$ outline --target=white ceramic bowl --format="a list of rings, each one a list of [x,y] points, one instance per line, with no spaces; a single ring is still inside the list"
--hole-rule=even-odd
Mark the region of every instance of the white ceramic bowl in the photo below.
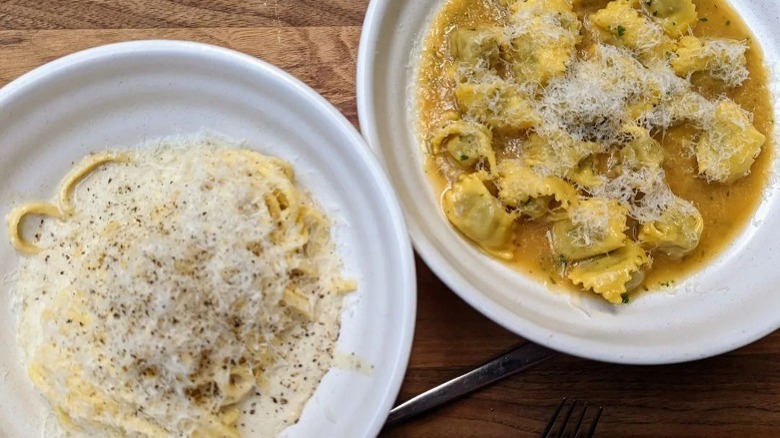
[[[91,151],[114,147],[132,147],[147,140],[179,134],[216,133],[243,140],[261,152],[281,157],[293,163],[299,182],[335,220],[334,235],[348,275],[357,278],[359,289],[346,298],[338,350],[356,355],[375,368],[368,375],[344,369],[331,369],[306,407],[299,423],[286,430],[283,436],[373,437],[379,432],[400,387],[409,357],[415,316],[416,288],[411,246],[398,203],[381,167],[352,125],[334,107],[308,87],[282,71],[253,57],[209,45],[170,41],[147,41],[110,45],[67,56],[28,73],[0,90],[0,201],[4,215],[13,205],[25,200],[52,197],[57,184],[74,161]],[[0,297],[0,411],[0,436],[11,438],[41,436],[45,423],[55,421],[21,368],[20,353],[14,338],[15,326],[9,303],[10,282],[5,282]],[[0,269],[4,274],[13,271],[18,257],[4,238],[0,250]]]
[[[625,306],[616,307],[600,302],[598,298],[576,300],[569,294],[555,292],[478,251],[455,232],[440,211],[438,197],[422,170],[423,156],[415,129],[413,88],[418,49],[442,0],[371,0],[365,21],[358,55],[357,97],[361,129],[370,146],[380,153],[402,204],[416,249],[431,268],[448,286],[480,312],[521,336],[564,352],[587,358],[620,363],[657,364],[694,360],[729,351],[764,336],[780,327],[780,270],[780,187],[776,183],[768,188],[753,221],[732,245],[706,268],[670,289],[645,294]],[[780,56],[776,29],[780,28],[780,6],[770,1],[733,0],[732,4],[750,26],[761,43],[770,68],[776,64]],[[777,81],[776,69],[771,69],[773,84]],[[773,170],[780,168],[776,152]]]

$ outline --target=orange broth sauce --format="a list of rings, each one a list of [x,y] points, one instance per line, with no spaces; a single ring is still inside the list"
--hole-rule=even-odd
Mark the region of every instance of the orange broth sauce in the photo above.
[[[748,43],[746,55],[750,78],[739,87],[730,89],[702,74],[697,74],[691,79],[695,90],[710,99],[725,95],[754,115],[754,126],[768,139],[748,176],[731,184],[708,183],[697,175],[696,161],[690,141],[696,130],[683,125],[672,128],[655,136],[665,150],[664,166],[668,183],[675,194],[690,201],[698,208],[704,219],[704,227],[699,246],[679,261],[659,252],[653,252],[653,265],[646,273],[644,290],[668,286],[703,267],[727,247],[746,226],[755,212],[770,177],[774,142],[773,135],[774,119],[767,74],[759,45],[746,25],[732,8],[723,0],[694,0],[700,18],[693,31],[694,36],[721,37],[742,40]],[[418,128],[423,139],[427,139],[435,129],[443,123],[447,111],[457,111],[453,85],[447,78],[453,63],[449,56],[448,41],[450,32],[458,26],[504,25],[506,18],[492,0],[450,0],[445,3],[435,18],[422,50],[418,82]],[[515,226],[513,242],[514,256],[508,263],[514,268],[535,278],[546,285],[563,285],[567,290],[579,290],[562,276],[562,266],[555,259],[547,236],[549,223],[524,219]],[[427,156],[425,171],[438,193],[444,193],[451,183],[440,171],[433,156]],[[574,7],[580,19],[606,6],[608,0],[574,0]],[[502,139],[496,138],[493,143],[498,155],[503,146]]]

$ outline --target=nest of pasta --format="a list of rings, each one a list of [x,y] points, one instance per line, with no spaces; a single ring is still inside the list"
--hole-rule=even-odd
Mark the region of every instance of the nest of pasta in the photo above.
[[[130,151],[96,154],[86,158],[63,181],[57,202],[23,205],[9,216],[12,241],[23,254],[16,292],[21,304],[20,336],[33,382],[49,400],[66,429],[80,433],[138,436],[239,436],[236,422],[243,404],[249,397],[284,400],[287,406],[268,415],[284,416],[285,424],[294,422],[328,366],[339,330],[340,294],[354,286],[340,277],[341,265],[330,237],[329,221],[295,184],[293,170],[286,162],[210,139],[198,139]],[[32,240],[20,235],[20,224],[31,214],[45,215]]]

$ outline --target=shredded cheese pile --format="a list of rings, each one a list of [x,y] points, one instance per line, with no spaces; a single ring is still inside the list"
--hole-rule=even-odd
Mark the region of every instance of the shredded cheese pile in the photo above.
[[[18,234],[23,215],[10,214],[11,235],[24,244],[17,293],[21,306],[20,337],[32,380],[53,406],[62,424],[71,432],[131,436],[239,436],[237,420],[249,397],[269,409],[262,415],[279,418],[272,428],[257,432],[272,436],[294,421],[329,365],[338,334],[341,294],[355,286],[340,277],[341,265],[330,238],[329,222],[317,207],[295,186],[292,168],[285,162],[204,137],[116,154],[95,165],[100,156],[88,158],[65,179],[56,215],[43,219],[31,242]]]

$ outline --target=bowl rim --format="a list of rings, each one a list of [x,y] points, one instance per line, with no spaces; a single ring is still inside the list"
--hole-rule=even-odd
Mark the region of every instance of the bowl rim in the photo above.
[[[658,347],[611,348],[598,343],[599,348],[580,344],[575,337],[560,334],[520,317],[485,295],[456,269],[445,260],[433,241],[413,219],[404,199],[400,195],[414,247],[428,266],[453,292],[479,312],[503,327],[529,340],[562,352],[588,359],[619,364],[644,365],[674,364],[707,358],[728,352],[753,342],[775,331],[780,329],[780,317],[756,329],[731,333],[728,340],[698,345],[686,344],[685,348],[671,348],[658,355]],[[357,63],[357,107],[361,130],[370,147],[382,156],[385,148],[380,137],[379,122],[375,109],[377,99],[375,88],[377,71],[376,60],[385,47],[379,44],[382,37],[382,21],[389,12],[399,15],[397,11],[390,11],[391,6],[406,5],[409,1],[371,0],[362,28]],[[764,53],[765,65],[769,73],[773,73],[770,54],[776,42],[769,44],[762,40],[761,48]],[[734,2],[727,0],[755,34],[761,33],[751,25],[756,17],[734,6]],[[775,124],[774,141],[774,166],[778,164],[778,149],[780,126]],[[428,28],[412,29],[405,27],[404,32],[414,32],[415,51],[422,33]],[[774,112],[780,115],[780,105],[774,95]],[[426,4],[441,4],[442,0],[425,0]],[[416,71],[416,66],[400,66]],[[776,95],[777,87],[769,90]],[[387,159],[382,157],[382,162],[387,166]],[[777,168],[772,166],[773,173],[777,173]],[[395,181],[389,168],[390,179]]]

